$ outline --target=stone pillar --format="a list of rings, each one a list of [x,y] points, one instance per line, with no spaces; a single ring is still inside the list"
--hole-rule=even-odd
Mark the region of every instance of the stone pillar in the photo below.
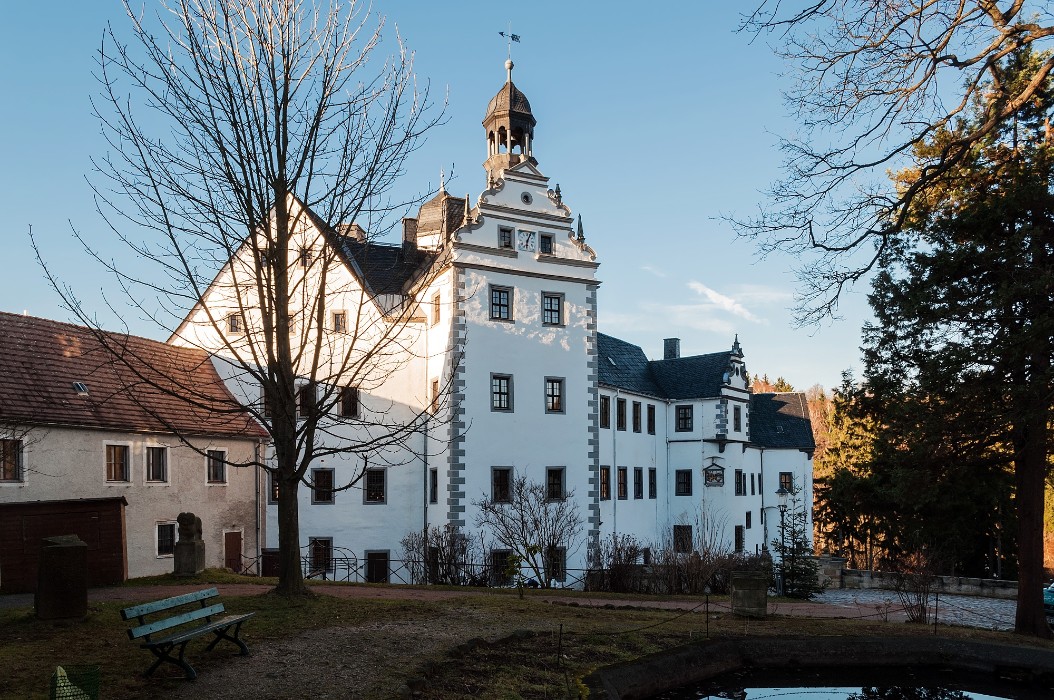
[[[38,572],[38,580],[34,601],[37,618],[45,620],[79,618],[84,618],[87,613],[87,544],[75,535],[42,538]]]
[[[190,512],[180,514],[177,518],[179,538],[174,551],[174,575],[179,576],[192,576],[202,572],[205,567],[205,556],[204,543],[202,537],[202,526],[201,519]]]
[[[769,578],[767,574],[760,572],[733,572],[731,580],[731,601],[733,615],[757,618],[764,618],[767,614],[767,597],[769,582]]]

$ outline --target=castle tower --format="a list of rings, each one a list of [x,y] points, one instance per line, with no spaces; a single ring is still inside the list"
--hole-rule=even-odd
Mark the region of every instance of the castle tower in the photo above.
[[[488,157],[484,164],[488,174],[488,180],[493,181],[500,177],[502,171],[526,160],[533,165],[538,164],[533,155],[534,128],[536,124],[528,99],[512,82],[512,70],[514,65],[511,60],[507,60],[505,65],[507,70],[507,81],[489,103],[483,123],[487,135]]]

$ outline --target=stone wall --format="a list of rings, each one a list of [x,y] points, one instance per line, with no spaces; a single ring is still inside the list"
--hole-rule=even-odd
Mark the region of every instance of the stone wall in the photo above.
[[[817,557],[820,564],[820,581],[833,589],[868,589],[895,590],[895,578],[892,574],[879,571],[855,570],[841,568],[847,560],[837,557]],[[934,590],[940,593],[1008,599],[1015,599],[1017,595],[1017,582],[1000,580],[950,576],[940,576]]]

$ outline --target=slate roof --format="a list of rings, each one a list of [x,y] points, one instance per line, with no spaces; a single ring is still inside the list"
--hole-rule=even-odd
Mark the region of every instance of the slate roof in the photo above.
[[[173,346],[143,338],[110,332],[94,332],[89,328],[38,318],[0,312],[0,422],[20,424],[93,428],[137,432],[254,439],[268,437],[265,430],[240,409],[204,351]],[[79,396],[72,383],[81,381],[88,389],[87,396]]]
[[[666,360],[659,360],[650,362],[652,375],[666,398],[677,400],[720,396],[724,372],[730,367],[731,351],[714,353]]]
[[[453,196],[444,191],[440,191],[437,195],[420,207],[417,219],[417,233],[420,235],[442,231],[451,232],[461,227],[464,221],[467,199]]]
[[[598,332],[598,380],[602,384],[666,399],[678,400],[719,396],[724,372],[729,366],[731,353],[727,351],[703,355],[666,360],[649,361],[640,347],[613,337]]]
[[[761,393],[751,395],[750,414],[750,438],[753,443],[769,448],[790,448],[814,450],[815,444],[812,432],[807,401],[803,393],[795,392],[786,393]]]
[[[314,224],[327,238],[353,272],[373,294],[395,294],[402,293],[413,276],[418,270],[431,264],[436,257],[435,253],[414,248],[359,240],[356,236],[340,233],[305,205],[304,209]]]
[[[598,380],[600,384],[616,387],[643,394],[665,398],[659,386],[653,381],[647,358],[640,347],[605,334],[598,333]]]

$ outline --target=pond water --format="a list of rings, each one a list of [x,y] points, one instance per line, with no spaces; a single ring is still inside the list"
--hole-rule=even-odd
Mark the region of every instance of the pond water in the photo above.
[[[653,700],[971,700],[1034,700],[1054,698],[1054,689],[1038,684],[1020,682],[987,674],[974,674],[946,669],[904,667],[895,669],[852,668],[812,669],[754,669],[723,674],[693,686],[681,688],[654,696]]]

